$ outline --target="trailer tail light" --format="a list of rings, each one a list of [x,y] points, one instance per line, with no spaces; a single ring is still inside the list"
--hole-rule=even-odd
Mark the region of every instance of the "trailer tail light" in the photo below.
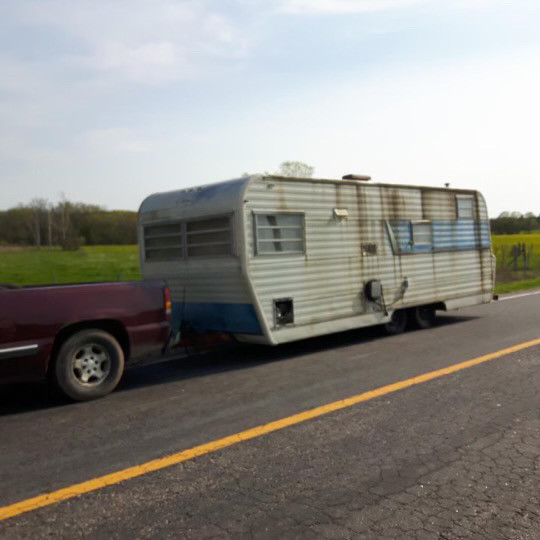
[[[164,290],[164,296],[165,312],[167,320],[171,320],[172,314],[172,302],[171,295],[169,287],[165,287]]]

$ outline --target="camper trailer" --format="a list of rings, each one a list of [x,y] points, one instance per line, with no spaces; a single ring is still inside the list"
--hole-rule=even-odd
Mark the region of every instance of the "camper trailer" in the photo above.
[[[173,294],[173,329],[189,333],[226,333],[240,341],[272,345],[350,329],[382,324],[392,333],[402,332],[409,321],[421,327],[431,326],[436,310],[450,310],[491,302],[494,282],[494,259],[491,252],[489,222],[484,198],[478,191],[369,182],[369,177],[348,175],[340,179],[321,179],[255,175],[213,184],[151,195],[143,201],[139,213],[140,263],[144,279],[166,279]]]

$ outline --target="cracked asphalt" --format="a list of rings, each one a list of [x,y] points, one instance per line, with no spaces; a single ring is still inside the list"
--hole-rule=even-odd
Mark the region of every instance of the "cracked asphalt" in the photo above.
[[[540,345],[431,381],[390,394],[118,484],[0,522],[0,539],[165,539],[169,538],[202,539],[487,539],[538,540],[540,536]],[[529,296],[447,314],[431,329],[386,338],[379,329],[350,332],[271,349],[243,348],[129,370],[119,390],[104,400],[74,405],[59,400],[42,384],[0,387],[0,506],[11,503],[159,457],[317,406],[540,337],[540,296]]]

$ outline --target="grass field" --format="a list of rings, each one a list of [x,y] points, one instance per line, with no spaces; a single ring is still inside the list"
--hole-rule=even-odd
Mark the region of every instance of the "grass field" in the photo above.
[[[138,246],[98,246],[84,247],[77,251],[63,251],[58,248],[0,248],[0,283],[8,283],[18,285],[27,285],[53,283],[67,283],[130,280],[140,280],[138,253]]]
[[[8,283],[18,285],[111,281],[140,279],[138,255],[138,246],[88,246],[74,252],[63,251],[58,248],[14,248],[0,247],[0,283]],[[527,288],[540,287],[540,233],[534,234],[493,236],[493,249],[497,257],[497,277],[496,292],[501,293]],[[521,269],[514,271],[511,259],[511,247],[519,243],[532,246],[533,252],[528,270]]]
[[[518,290],[540,287],[540,232],[530,234],[508,235],[501,235],[493,236],[492,241],[493,251],[497,258],[497,266],[496,293],[503,293],[512,292]],[[518,270],[514,269],[512,254],[512,245],[523,244],[532,252],[527,269],[525,270],[522,259],[518,263]]]
[[[503,235],[493,235],[492,240],[494,250],[503,246],[511,246],[518,243],[524,243],[528,245],[534,245],[538,250],[538,254],[540,254],[540,231],[535,233],[527,234]]]

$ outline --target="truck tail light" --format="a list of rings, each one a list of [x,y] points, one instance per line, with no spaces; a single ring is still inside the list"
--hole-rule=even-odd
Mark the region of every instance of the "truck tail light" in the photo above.
[[[172,302],[171,295],[169,287],[165,287],[164,290],[164,298],[165,312],[167,320],[171,320],[172,314]]]

